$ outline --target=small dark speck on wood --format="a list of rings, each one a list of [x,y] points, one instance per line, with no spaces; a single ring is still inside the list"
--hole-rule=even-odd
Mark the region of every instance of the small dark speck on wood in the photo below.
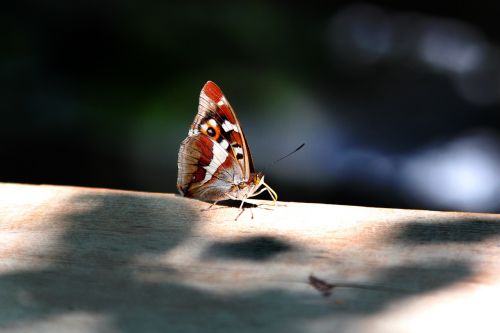
[[[311,274],[309,277],[309,283],[324,296],[327,297],[331,295],[331,291],[336,286],[318,278]]]
[[[309,283],[324,296],[326,297],[330,296],[333,288],[339,288],[341,287],[346,288],[350,288],[363,289],[377,291],[397,293],[409,293],[411,291],[402,289],[382,286],[370,285],[359,284],[351,283],[340,283],[332,284],[318,278],[311,274],[309,277]]]

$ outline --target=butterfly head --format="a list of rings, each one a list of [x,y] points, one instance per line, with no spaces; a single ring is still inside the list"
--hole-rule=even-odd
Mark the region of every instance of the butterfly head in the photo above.
[[[230,197],[237,200],[244,200],[248,198],[256,196],[266,191],[269,193],[274,202],[276,202],[278,197],[276,192],[267,184],[264,181],[264,177],[263,173],[259,172],[260,173],[252,173],[248,181],[243,181],[238,184],[234,184],[232,187]]]

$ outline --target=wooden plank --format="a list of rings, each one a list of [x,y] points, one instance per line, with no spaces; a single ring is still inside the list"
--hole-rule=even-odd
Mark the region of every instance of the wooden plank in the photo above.
[[[406,210],[300,203],[280,203],[275,207],[262,200],[258,208],[248,209],[235,221],[239,209],[219,206],[204,212],[208,204],[174,195],[71,187],[0,184],[0,328],[2,332],[281,332],[420,332],[425,331],[498,332],[497,312],[500,307],[500,215]],[[323,293],[310,284],[311,274],[318,288],[329,289]]]

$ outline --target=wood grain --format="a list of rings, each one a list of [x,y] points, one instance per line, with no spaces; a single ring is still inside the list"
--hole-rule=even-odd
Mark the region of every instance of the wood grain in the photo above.
[[[238,208],[219,206],[207,211],[208,204],[174,195],[71,187],[0,184],[0,331],[5,332],[372,332],[472,331],[498,332],[497,312],[500,306],[500,215],[439,212],[280,202],[276,208],[266,201],[258,201],[259,207],[245,210],[237,221]]]

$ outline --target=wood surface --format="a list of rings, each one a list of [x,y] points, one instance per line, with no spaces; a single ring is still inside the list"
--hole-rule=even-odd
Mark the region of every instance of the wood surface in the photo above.
[[[373,208],[333,205],[281,202],[275,207],[267,201],[259,201],[258,207],[245,210],[237,220],[238,208],[219,205],[207,211],[208,204],[176,195],[73,187],[0,184],[0,332],[378,332],[500,332],[500,215]]]

